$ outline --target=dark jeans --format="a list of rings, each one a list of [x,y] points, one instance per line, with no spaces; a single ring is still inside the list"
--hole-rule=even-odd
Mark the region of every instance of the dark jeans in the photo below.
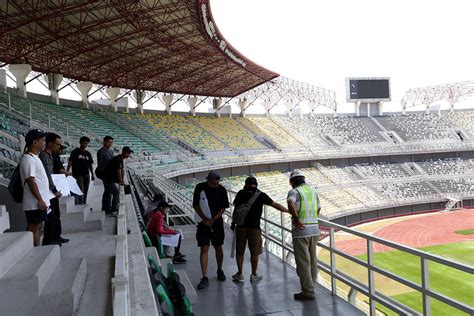
[[[107,182],[103,182],[104,186],[104,192],[102,198],[102,210],[108,213],[114,212],[118,211],[120,200],[120,193],[118,185],[119,184]]]
[[[43,244],[48,244],[59,239],[62,232],[60,217],[59,198],[54,198],[50,200],[51,213],[47,214],[47,218],[44,225],[44,231]]]
[[[76,180],[79,187],[83,193],[83,195],[81,196],[75,196],[75,204],[86,204],[87,199],[87,195],[90,183],[90,176],[88,173],[87,175],[81,176],[76,177]]]

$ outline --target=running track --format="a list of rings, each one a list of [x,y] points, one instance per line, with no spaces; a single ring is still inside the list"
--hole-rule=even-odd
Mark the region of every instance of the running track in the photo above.
[[[454,231],[474,228],[474,210],[460,210],[447,213],[436,213],[429,215],[421,216],[405,220],[382,228],[374,232],[373,235],[381,238],[415,248],[418,248],[427,246],[474,240],[474,235],[464,235],[456,234]],[[352,255],[366,254],[366,241],[363,239],[336,241],[336,249]],[[394,249],[375,243],[374,248],[375,252],[381,252],[393,250]]]

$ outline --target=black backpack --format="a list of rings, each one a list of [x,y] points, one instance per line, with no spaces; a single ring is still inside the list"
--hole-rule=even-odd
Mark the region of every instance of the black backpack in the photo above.
[[[244,203],[236,207],[235,208],[232,214],[232,224],[235,225],[243,225],[245,219],[253,204],[261,193],[261,191],[257,190],[252,196],[247,203]]]
[[[23,199],[23,187],[20,174],[20,163],[18,163],[18,164],[15,168],[10,180],[8,187],[8,191],[9,191],[13,199],[16,203],[22,203]]]

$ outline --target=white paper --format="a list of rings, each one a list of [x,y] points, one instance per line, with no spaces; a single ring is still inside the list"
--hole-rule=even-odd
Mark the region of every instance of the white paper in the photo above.
[[[68,176],[67,178],[67,182],[69,186],[70,191],[75,194],[81,196],[83,195],[83,193],[77,184],[77,183],[76,179],[71,176]]]
[[[200,195],[199,206],[204,216],[209,219],[212,218],[211,212],[209,207],[207,198],[205,194],[205,191],[204,190],[200,192]],[[202,222],[203,220],[197,212],[195,212],[194,219],[197,222]]]
[[[53,193],[50,189],[45,199],[43,196],[43,200],[48,200],[48,201],[56,197],[54,193]]]
[[[59,192],[61,192],[62,196],[70,196],[70,190],[68,182],[65,175],[63,174],[52,174],[51,176],[54,184]]]
[[[161,237],[161,241],[163,245],[174,247],[177,247],[179,242],[180,234],[175,234],[177,235],[162,235]]]

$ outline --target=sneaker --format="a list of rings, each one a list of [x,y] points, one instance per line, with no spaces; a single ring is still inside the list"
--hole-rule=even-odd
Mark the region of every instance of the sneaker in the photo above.
[[[236,282],[244,282],[244,275],[238,272],[236,274],[232,275],[232,280]]]
[[[61,243],[66,243],[70,241],[71,240],[61,237],[59,237],[58,241]]]
[[[207,277],[202,277],[197,287],[199,289],[203,289],[209,286],[209,281]]]
[[[217,279],[220,281],[225,281],[226,279],[226,277],[223,271],[222,270],[218,270],[217,273]]]
[[[176,257],[176,255],[173,259],[173,263],[176,264],[183,264],[187,262],[187,260],[182,257],[178,257],[180,256]]]
[[[308,296],[304,294],[301,292],[299,293],[295,293],[294,295],[294,299],[297,300],[315,300],[315,297],[313,296]]]
[[[260,275],[256,274],[251,274],[250,277],[250,282],[257,282],[262,280],[264,278]]]

